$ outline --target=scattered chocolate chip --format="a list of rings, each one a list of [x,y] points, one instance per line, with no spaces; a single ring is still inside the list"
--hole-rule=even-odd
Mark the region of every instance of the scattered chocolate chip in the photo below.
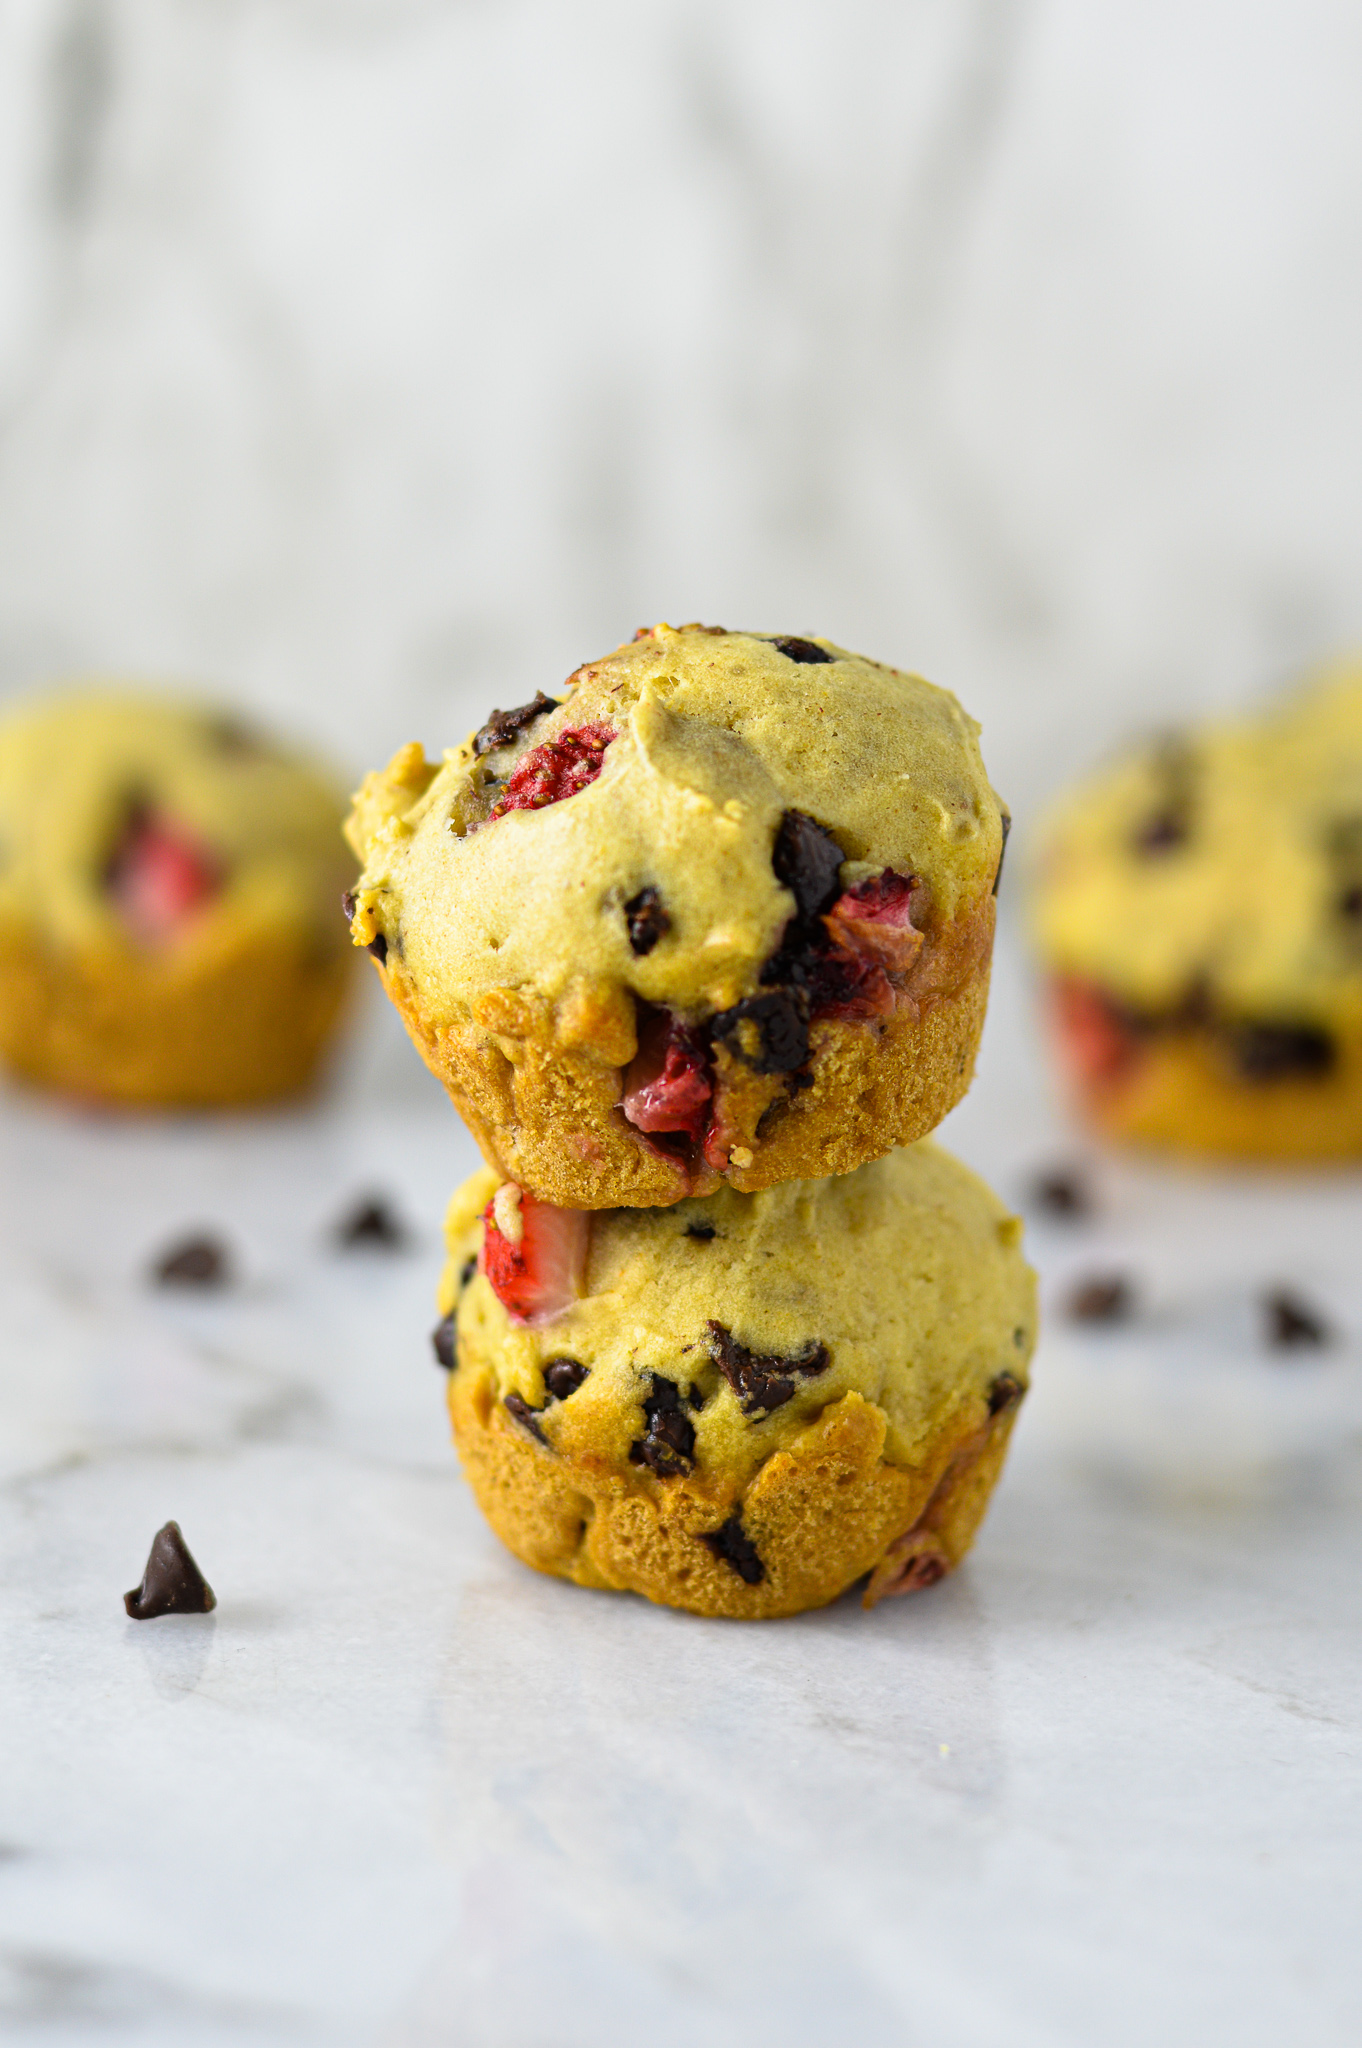
[[[384,933],[380,932],[367,944],[365,950],[380,964],[385,963],[388,955],[388,942]]]
[[[809,1029],[802,1002],[796,993],[778,989],[766,994],[745,998],[731,1008],[716,1015],[711,1022],[712,1037],[759,1074],[790,1073],[803,1066],[809,1057]]]
[[[1005,810],[1001,810],[1001,818],[1002,838],[998,866],[996,870],[991,893],[994,898],[998,896],[1008,841],[1012,825],[1011,815]]]
[[[1142,823],[1132,836],[1132,845],[1137,852],[1143,855],[1157,854],[1173,850],[1185,844],[1190,835],[1190,823],[1184,814],[1170,810],[1157,813]]]
[[[1249,1081],[1268,1081],[1296,1077],[1319,1078],[1331,1072],[1336,1062],[1336,1048],[1332,1035],[1314,1026],[1255,1022],[1242,1022],[1225,1028],[1230,1054],[1239,1074]]]
[[[456,1349],[457,1319],[456,1312],[451,1311],[436,1326],[431,1335],[432,1349],[437,1363],[447,1372],[452,1372],[456,1365]]]
[[[811,1339],[799,1354],[785,1358],[756,1354],[740,1343],[724,1325],[711,1319],[708,1323],[712,1357],[738,1397],[744,1416],[756,1420],[790,1400],[795,1392],[795,1378],[820,1375],[831,1362],[827,1346]]]
[[[649,886],[641,890],[624,904],[624,909],[630,946],[635,956],[642,957],[650,953],[660,938],[671,928],[671,920],[662,905],[657,887]]]
[[[477,1254],[472,1254],[465,1260],[460,1270],[459,1283],[459,1288],[461,1292],[470,1284],[478,1269],[478,1261]]]
[[[694,1456],[695,1430],[682,1408],[679,1391],[675,1382],[655,1373],[650,1375],[651,1390],[643,1399],[642,1405],[647,1427],[645,1435],[631,1445],[629,1455],[631,1462],[645,1464],[661,1476],[676,1476],[690,1471]]]
[[[692,1382],[687,1390],[686,1397],[687,1403],[695,1412],[699,1412],[705,1407],[706,1395],[696,1382]]]
[[[558,701],[539,691],[532,702],[508,711],[495,710],[474,736],[473,745],[475,756],[479,757],[513,740],[517,734],[543,714],[558,708]]]
[[[127,1616],[139,1621],[173,1613],[190,1614],[210,1612],[216,1605],[216,1598],[187,1547],[177,1521],[168,1521],[154,1537],[140,1585],[123,1596]]]
[[[702,1534],[701,1539],[712,1551],[716,1557],[730,1564],[746,1584],[753,1585],[761,1583],[766,1575],[764,1565],[754,1545],[743,1529],[739,1515],[735,1513],[716,1530]]]
[[[1267,1342],[1274,1348],[1323,1347],[1331,1341],[1331,1333],[1326,1322],[1296,1295],[1285,1289],[1277,1289],[1264,1295],[1262,1305],[1266,1319]]]
[[[546,1388],[550,1395],[557,1400],[565,1400],[583,1384],[591,1369],[571,1357],[560,1357],[549,1361],[542,1370]]]
[[[798,913],[803,919],[819,916],[833,904],[839,892],[839,872],[845,856],[838,842],[816,820],[801,811],[790,809],[783,813],[773,846],[772,866],[778,881],[794,895]]]
[[[335,1227],[335,1241],[343,1248],[371,1247],[386,1250],[402,1250],[408,1242],[408,1232],[389,1206],[380,1197],[365,1197]]]
[[[542,1445],[548,1448],[548,1442],[539,1423],[535,1412],[520,1394],[513,1392],[504,1397],[504,1405],[515,1421]]]
[[[345,917],[347,922],[353,921],[355,913],[357,901],[355,892],[347,889],[342,895],[342,904]]]
[[[997,1416],[1008,1411],[1019,1403],[1027,1389],[1012,1373],[1004,1371],[995,1378],[988,1391],[988,1409],[990,1416]]]
[[[684,1235],[688,1238],[700,1241],[712,1241],[717,1235],[716,1227],[708,1221],[698,1220],[687,1224]]]
[[[1093,1205],[1090,1189],[1083,1179],[1072,1170],[1058,1169],[1037,1175],[1032,1184],[1032,1198],[1035,1206],[1054,1216],[1069,1219],[1081,1219],[1091,1214]]]
[[[807,665],[831,663],[836,659],[834,655],[810,640],[795,636],[780,636],[773,639],[772,643],[781,653],[794,662]]]
[[[153,1278],[161,1285],[213,1288],[224,1285],[228,1276],[227,1256],[221,1244],[213,1238],[203,1235],[186,1238],[166,1252],[153,1268]]]
[[[1133,1296],[1128,1282],[1120,1276],[1103,1276],[1080,1282],[1069,1295],[1066,1306],[1068,1315],[1072,1320],[1084,1322],[1118,1322],[1128,1318],[1133,1309]]]

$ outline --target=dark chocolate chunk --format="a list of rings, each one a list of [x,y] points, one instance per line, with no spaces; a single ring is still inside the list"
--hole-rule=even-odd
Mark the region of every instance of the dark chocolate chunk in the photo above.
[[[812,1377],[822,1373],[831,1362],[827,1346],[811,1338],[800,1353],[785,1358],[754,1353],[738,1341],[724,1325],[711,1319],[708,1323],[712,1357],[738,1397],[744,1416],[757,1420],[793,1398],[796,1377]]]
[[[698,1413],[703,1409],[707,1397],[704,1392],[696,1382],[692,1382],[686,1391],[686,1400],[691,1409]]]
[[[807,665],[831,663],[837,659],[834,655],[810,640],[795,636],[778,636],[771,643],[787,658],[797,663]]]
[[[631,1445],[629,1455],[631,1462],[645,1464],[661,1476],[675,1476],[689,1472],[694,1461],[695,1428],[684,1412],[676,1382],[655,1373],[650,1375],[650,1392],[643,1398],[642,1405],[647,1426],[645,1435]]]
[[[1118,1322],[1128,1318],[1133,1308],[1133,1296],[1129,1283],[1121,1276],[1100,1276],[1081,1282],[1071,1291],[1067,1303],[1067,1312],[1072,1320],[1087,1322]]]
[[[1329,1074],[1336,1064],[1336,1046],[1331,1034],[1312,1025],[1244,1022],[1227,1027],[1226,1033],[1231,1057],[1240,1075],[1250,1081],[1268,1081],[1300,1077],[1317,1078]]]
[[[731,1008],[716,1015],[710,1024],[713,1039],[726,1045],[732,1053],[760,1074],[790,1073],[803,1066],[809,1057],[809,1030],[803,1004],[796,993],[778,988],[767,994],[744,998]]]
[[[154,1278],[158,1284],[174,1286],[217,1287],[225,1284],[228,1277],[228,1264],[226,1252],[218,1241],[206,1235],[197,1235],[186,1238],[170,1248],[154,1266]]]
[[[367,944],[365,950],[380,964],[385,963],[388,953],[388,942],[384,933],[380,932]]]
[[[408,1242],[408,1235],[400,1220],[380,1197],[365,1197],[336,1225],[335,1238],[341,1247],[372,1247],[387,1250],[402,1250]]]
[[[128,1617],[140,1620],[171,1614],[194,1614],[210,1612],[216,1605],[216,1598],[187,1547],[178,1523],[172,1520],[163,1526],[153,1540],[140,1585],[123,1596]]]
[[[544,1366],[543,1374],[546,1390],[556,1400],[565,1400],[582,1385],[589,1374],[590,1369],[575,1359],[565,1356],[551,1360]]]
[[[357,900],[355,892],[347,889],[343,894],[342,899],[343,910],[347,922],[352,921],[355,914]]]
[[[525,728],[540,716],[558,707],[558,701],[540,691],[532,702],[508,711],[495,710],[474,736],[473,745],[475,755],[479,757],[510,742]]]
[[[457,1314],[451,1310],[436,1326],[431,1335],[431,1342],[436,1362],[447,1372],[452,1372],[457,1364],[456,1354]]]
[[[641,890],[623,905],[630,946],[635,956],[642,957],[650,953],[663,935],[670,929],[671,921],[661,902],[659,891],[652,885]]]
[[[753,1585],[761,1583],[766,1575],[764,1565],[754,1545],[743,1529],[739,1515],[734,1513],[715,1531],[702,1533],[701,1539],[712,1551],[716,1557],[730,1564],[746,1584]]]
[[[684,1234],[687,1238],[706,1242],[711,1241],[716,1237],[717,1233],[715,1226],[710,1222],[702,1220],[696,1220],[687,1225]]]
[[[472,1254],[465,1261],[460,1270],[459,1287],[461,1292],[468,1286],[476,1274],[478,1267],[478,1259],[476,1254]]]
[[[794,895],[799,916],[806,918],[817,917],[830,908],[840,892],[839,872],[845,856],[837,841],[816,820],[801,811],[790,809],[783,813],[773,846],[772,866],[778,881]]]
[[[1326,1322],[1297,1295],[1286,1289],[1278,1289],[1265,1294],[1262,1304],[1266,1319],[1267,1342],[1274,1348],[1323,1347],[1331,1341],[1331,1333]]]
[[[548,1448],[548,1442],[539,1423],[535,1412],[520,1394],[513,1392],[504,1397],[504,1405],[515,1421],[542,1445]]]
[[[997,1376],[991,1384],[988,1393],[988,1409],[990,1416],[996,1416],[1009,1410],[1020,1402],[1026,1391],[1025,1386],[1012,1373],[1005,1371]]]
[[[1035,1206],[1054,1216],[1069,1219],[1080,1219],[1090,1215],[1093,1205],[1090,1190],[1082,1178],[1072,1170],[1058,1169],[1037,1175],[1032,1185],[1032,1195]]]
[[[1012,825],[1011,815],[1005,810],[1001,810],[1001,818],[1002,838],[998,866],[996,870],[991,892],[994,898],[998,896],[1008,841]]]

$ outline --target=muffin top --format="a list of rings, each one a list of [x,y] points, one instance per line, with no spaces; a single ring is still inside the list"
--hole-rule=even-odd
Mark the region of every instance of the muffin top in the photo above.
[[[401,959],[427,1016],[438,1023],[461,1014],[486,991],[511,986],[556,1000],[582,974],[619,981],[641,998],[695,1020],[751,994],[804,895],[850,888],[888,870],[913,880],[913,925],[928,937],[988,898],[1001,858],[1004,819],[979,757],[976,726],[947,691],[824,642],[660,625],[570,677],[564,696],[497,714],[436,767],[413,745],[363,784],[347,832],[365,868],[356,890],[355,941],[368,945],[380,934]]]
[[[1020,1252],[1021,1225],[974,1174],[929,1141],[921,1141],[836,1178],[782,1184],[750,1196],[728,1189],[659,1209],[539,1214],[488,1169],[476,1174],[453,1198],[446,1225],[450,1255],[440,1305],[457,1313],[460,1364],[491,1367],[499,1396],[542,1441],[570,1455],[640,1463],[662,1474],[692,1469],[743,1481],[771,1454],[786,1447],[823,1409],[853,1390],[882,1407],[888,1418],[887,1458],[911,1465],[953,1409],[973,1404],[980,1417],[1015,1400],[1024,1386],[1035,1333],[1034,1279]],[[580,1236],[579,1298],[564,1300],[561,1224]],[[536,1325],[526,1282],[557,1289],[557,1311]],[[521,1233],[519,1274],[496,1221]]]
[[[1098,985],[1137,1012],[1155,1016],[1202,1007],[1237,1016],[1332,1022],[1344,1011],[1362,1010],[1362,670],[1351,666],[1327,672],[1262,715],[1164,735],[1108,768],[1058,804],[1043,829],[1034,894],[1034,921],[1040,949],[1053,969]]]
[[[80,686],[19,705],[0,721],[0,925],[27,928],[56,948],[118,947],[144,951],[224,929],[281,931],[329,951],[344,934],[338,902],[347,872],[339,831],[345,805],[322,772],[284,751],[232,713],[172,697]]]

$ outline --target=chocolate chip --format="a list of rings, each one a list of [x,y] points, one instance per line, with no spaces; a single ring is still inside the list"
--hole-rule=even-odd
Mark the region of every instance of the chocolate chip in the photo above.
[[[466,1259],[460,1270],[459,1283],[460,1293],[468,1286],[476,1274],[478,1267],[478,1261],[477,1254],[473,1254]]]
[[[560,1357],[549,1361],[542,1370],[546,1388],[550,1395],[557,1400],[565,1400],[583,1384],[591,1369],[571,1357]]]
[[[1144,855],[1157,854],[1175,849],[1185,844],[1190,836],[1190,824],[1185,814],[1168,810],[1156,813],[1140,825],[1132,836],[1132,845],[1137,852]]]
[[[623,905],[630,946],[635,956],[642,957],[650,953],[660,938],[671,928],[671,920],[661,903],[660,894],[656,887],[648,886],[641,890]]]
[[[210,1612],[216,1605],[216,1598],[188,1549],[177,1521],[166,1522],[153,1540],[140,1585],[123,1596],[127,1616],[140,1621],[168,1614],[193,1614]]]
[[[792,808],[783,813],[773,846],[772,866],[778,881],[794,895],[799,916],[806,918],[818,917],[834,903],[840,890],[839,872],[846,855],[831,834],[812,817]]]
[[[513,1392],[504,1397],[504,1405],[515,1421],[542,1445],[548,1448],[548,1442],[537,1419],[535,1412],[520,1394]]]
[[[1185,740],[1172,733],[1157,744],[1153,760],[1153,768],[1158,790],[1153,810],[1133,829],[1130,842],[1132,851],[1142,857],[1157,857],[1176,850],[1186,844],[1191,837],[1197,766],[1195,757]]]
[[[495,710],[474,736],[473,745],[475,756],[480,757],[491,751],[512,741],[518,733],[542,715],[557,708],[559,702],[539,691],[532,702],[508,711]]]
[[[1269,1081],[1295,1077],[1318,1078],[1331,1072],[1336,1062],[1336,1048],[1332,1035],[1312,1025],[1247,1022],[1225,1027],[1230,1055],[1241,1077],[1253,1081]]]
[[[1085,1322],[1118,1322],[1128,1318],[1133,1308],[1133,1296],[1128,1282],[1120,1276],[1101,1276],[1079,1283],[1070,1294],[1066,1306],[1070,1319]]]
[[[687,1404],[697,1413],[703,1410],[707,1396],[696,1382],[692,1382],[687,1390],[686,1397]]]
[[[1336,903],[1337,915],[1350,922],[1362,920],[1362,884],[1347,887],[1340,895]]]
[[[747,1585],[761,1584],[765,1576],[765,1567],[754,1545],[743,1529],[739,1515],[735,1513],[716,1530],[701,1534],[701,1539],[712,1551],[716,1557],[730,1564]]]
[[[1090,1190],[1081,1177],[1071,1170],[1060,1169],[1038,1174],[1032,1184],[1032,1198],[1035,1206],[1054,1216],[1069,1219],[1081,1219],[1091,1214],[1093,1206]]]
[[[994,898],[998,896],[1008,841],[1012,825],[1011,814],[1002,809],[1001,816],[1002,842],[991,893]]]
[[[834,655],[810,640],[795,636],[780,636],[774,638],[772,643],[781,653],[794,662],[807,665],[831,663],[836,659]]]
[[[347,889],[342,895],[342,904],[345,917],[348,923],[354,919],[357,901],[355,892]]]
[[[153,1268],[153,1278],[161,1285],[213,1288],[224,1285],[228,1277],[228,1264],[226,1252],[218,1241],[206,1235],[185,1238],[167,1251]]]
[[[687,1238],[706,1242],[711,1241],[716,1237],[717,1233],[715,1226],[708,1221],[696,1220],[687,1225],[684,1234]]]
[[[431,1335],[432,1349],[437,1363],[447,1372],[452,1372],[456,1365],[457,1314],[452,1310],[436,1326]]]
[[[1011,1373],[1005,1371],[997,1376],[991,1384],[988,1393],[988,1411],[991,1416],[997,1416],[1008,1411],[1020,1402],[1026,1391],[1025,1386]]]
[[[1296,1295],[1286,1289],[1278,1289],[1264,1295],[1262,1305],[1266,1319],[1266,1340],[1273,1348],[1322,1347],[1330,1343],[1331,1333],[1326,1322]]]
[[[695,1429],[684,1412],[676,1382],[655,1373],[650,1375],[650,1392],[643,1398],[642,1405],[647,1426],[645,1435],[630,1445],[630,1462],[645,1464],[661,1476],[677,1476],[689,1471],[694,1461]]]
[[[365,950],[380,964],[385,963],[388,953],[388,942],[384,933],[380,932],[367,944]]]
[[[795,1392],[795,1378],[820,1375],[831,1362],[827,1346],[811,1338],[800,1353],[785,1358],[754,1353],[739,1342],[725,1326],[711,1319],[707,1324],[712,1357],[738,1397],[744,1416],[756,1420],[790,1400]]]
[[[768,994],[749,997],[715,1016],[711,1024],[712,1036],[759,1074],[789,1073],[803,1066],[809,1057],[809,1029],[802,1002],[796,993],[777,989]]]
[[[387,1250],[401,1250],[408,1244],[408,1235],[400,1220],[381,1198],[369,1197],[361,1200],[335,1228],[336,1243],[345,1248],[370,1247]]]

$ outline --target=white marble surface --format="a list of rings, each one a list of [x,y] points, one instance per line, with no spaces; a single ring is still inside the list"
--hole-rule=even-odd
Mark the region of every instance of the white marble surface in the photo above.
[[[1101,1211],[1088,1225],[1032,1225],[1052,1311],[1010,1469],[971,1562],[926,1596],[757,1627],[711,1624],[536,1579],[498,1549],[456,1472],[428,1347],[440,1207],[469,1147],[383,1019],[338,1094],[309,1114],[233,1125],[94,1122],[17,1097],[3,1102],[3,1483],[0,1487],[0,2012],[13,2039],[41,2043],[362,2043],[394,2048],[626,2048],[640,2040],[817,2048],[831,2039],[942,2048],[1091,2048],[1091,2044],[1353,2042],[1362,2016],[1357,1944],[1362,1490],[1362,1180],[1246,1181],[1097,1164]],[[1018,977],[1006,958],[979,1085],[950,1130],[957,1148],[1015,1196],[1036,1166],[1080,1155],[1032,1066]],[[213,1616],[132,1624],[121,1609],[157,1525],[175,1515],[220,1597]],[[146,1261],[188,1223],[223,1233],[238,1275],[221,1297],[179,1300],[145,1285]],[[1252,1304],[1267,1280],[1290,1279],[1330,1314],[1340,1341],[1322,1355],[1266,1354]],[[364,1188],[387,1189],[421,1235],[409,1256],[337,1255],[324,1240],[336,1211]],[[1073,1276],[1118,1267],[1140,1283],[1141,1316],[1123,1332],[1081,1332],[1053,1306]]]

